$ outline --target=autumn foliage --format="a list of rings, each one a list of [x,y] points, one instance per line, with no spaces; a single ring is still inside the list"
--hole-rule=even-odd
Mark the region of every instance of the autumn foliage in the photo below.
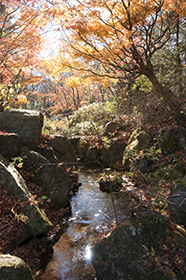
[[[156,74],[154,58],[157,53],[166,46],[167,46],[176,53],[184,50],[179,50],[179,38],[177,44],[172,40],[178,37],[177,26],[182,25],[186,14],[186,5],[185,1],[166,0],[156,1],[111,1],[107,0],[99,1],[94,1],[65,1],[51,11],[53,19],[57,22],[61,38],[61,48],[56,56],[44,61],[53,76],[57,76],[60,73],[71,73],[71,75],[66,75],[65,81],[68,86],[78,87],[80,84],[89,85],[95,83],[102,84],[105,88],[114,83],[121,83],[125,85],[132,83],[139,77],[143,75],[147,77],[154,87],[156,96],[162,99],[165,107],[169,107],[174,116],[178,116],[181,110],[181,106],[177,98],[170,89],[159,81]],[[177,57],[177,61],[184,57],[184,52]],[[180,83],[183,83],[182,72],[180,70]]]
[[[40,51],[42,42],[42,35],[45,22],[41,17],[42,11],[40,4],[40,1],[31,1],[33,0],[26,1],[12,0],[14,1],[5,0],[0,2],[0,72],[0,76],[1,104],[2,108],[11,107],[17,107],[23,103],[27,103],[26,92],[24,91],[25,85],[38,80],[39,76],[33,77],[31,70],[35,64],[36,66],[38,62],[38,55]]]
[[[1,101],[3,108],[12,107],[27,106],[28,101],[33,102],[34,108],[44,109],[51,108],[46,112],[55,114],[70,110],[75,110],[87,103],[93,101],[92,96],[101,96],[95,101],[105,101],[104,95],[112,86],[112,93],[116,86],[122,100],[126,98],[125,89],[128,93],[137,80],[145,77],[154,88],[154,94],[174,116],[178,117],[181,110],[183,110],[185,79],[185,48],[181,41],[186,37],[184,32],[186,9],[186,4],[184,0],[136,1],[85,0],[75,1],[33,1],[3,0],[0,5],[0,45],[0,79]],[[176,91],[161,75],[159,65],[169,73],[166,57],[171,64],[171,78],[176,77]],[[164,62],[160,61],[162,51],[165,56]],[[41,56],[41,49],[45,49],[45,55]],[[49,31],[48,36],[45,41],[45,34]],[[43,91],[43,84],[47,89]],[[43,102],[43,106],[37,105]]]

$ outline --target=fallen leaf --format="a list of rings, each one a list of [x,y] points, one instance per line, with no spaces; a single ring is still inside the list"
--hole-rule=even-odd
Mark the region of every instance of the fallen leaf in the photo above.
[[[172,276],[176,279],[177,279],[177,277],[174,271],[171,271]]]
[[[155,251],[153,247],[151,245],[151,256],[155,256]]]

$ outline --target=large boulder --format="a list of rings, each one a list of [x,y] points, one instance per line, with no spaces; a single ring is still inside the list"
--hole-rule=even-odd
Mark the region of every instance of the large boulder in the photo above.
[[[124,150],[126,146],[126,144],[119,139],[111,139],[109,144],[108,144],[103,148],[101,152],[101,156],[102,162],[107,164],[122,160]]]
[[[179,184],[172,192],[170,195],[169,200],[169,205],[171,217],[174,220],[180,220],[180,221],[185,227],[186,229],[186,185],[182,184]]]
[[[50,147],[38,147],[37,152],[43,156],[47,159],[52,163],[57,163],[55,164],[59,163],[59,162],[55,155],[54,156],[54,152],[52,148]]]
[[[77,136],[73,136],[69,138],[68,139],[72,145],[74,150],[76,154],[79,154],[79,146],[80,138],[82,137]]]
[[[149,165],[149,161],[147,157],[148,156],[140,156],[139,158],[135,158],[133,161],[133,166],[139,169],[142,173],[146,173]]]
[[[99,162],[101,158],[101,156],[100,149],[97,147],[89,147],[86,152],[86,159],[90,162]]]
[[[32,200],[32,203],[25,203],[26,205],[24,211],[23,215],[27,217],[27,219],[23,227],[21,235],[16,242],[20,244],[24,242],[30,238],[41,234],[50,229],[52,225],[44,213],[40,210],[36,204],[32,199],[32,195],[28,189],[24,180],[18,172],[11,163],[0,155],[0,183],[4,189],[24,203]]]
[[[25,280],[23,279],[29,280],[33,280],[35,279],[30,268],[28,264],[18,257],[7,254],[8,255],[0,255],[0,279],[3,280]]]
[[[66,163],[67,166],[75,166],[77,169],[77,158],[72,145],[68,139],[67,137],[59,135],[52,135],[50,140],[50,144],[53,149],[54,153],[54,154],[59,161],[65,163]]]
[[[91,147],[91,143],[93,139],[93,137],[91,136],[83,136],[80,138],[79,145],[80,159],[83,160],[87,159],[87,152],[90,147]]]
[[[32,172],[36,175],[33,180],[37,185],[41,186],[46,193],[50,200],[53,208],[57,209],[68,206],[69,202],[68,195],[71,189],[71,182],[68,178],[66,173],[60,165],[55,163],[52,163],[43,156],[36,152],[27,150],[25,149],[21,155],[23,158],[23,168]]]
[[[111,139],[107,141],[104,146],[105,147],[101,147],[93,146],[93,142],[94,138],[91,136],[82,136],[79,143],[80,155],[80,159],[82,160],[95,161],[101,162],[104,164],[108,164],[113,163],[117,161],[122,160],[123,152],[126,146],[124,142],[119,139]]]
[[[176,131],[174,130],[162,131],[159,133],[158,140],[158,144],[160,147],[162,152],[166,155],[174,153],[174,152],[186,149],[186,133],[185,129],[183,129]]]
[[[136,129],[132,134],[128,142],[123,154],[123,165],[127,168],[129,169],[130,167],[131,162],[134,160],[138,153],[140,151],[146,148],[147,148],[151,141],[150,135],[146,132],[139,129]]]
[[[155,212],[151,211],[151,212],[144,211],[136,217],[132,217],[122,222],[117,228],[113,230],[111,234],[102,239],[95,244],[92,249],[92,254],[93,258],[92,262],[96,272],[97,280],[118,280],[122,279],[129,280],[164,280],[173,279],[173,275],[177,275],[176,279],[183,280],[185,279],[185,275],[183,275],[176,269],[174,261],[171,256],[171,252],[174,252],[174,257],[176,254],[178,260],[186,257],[186,244],[185,242],[186,234],[184,229],[175,225],[175,233],[163,222],[162,217]],[[183,274],[184,272],[184,262],[183,264]]]
[[[6,158],[10,160],[13,157],[17,155],[20,151],[22,146],[22,142],[20,136],[18,134],[12,133],[0,133],[0,154],[1,154]]]
[[[9,109],[11,110],[6,110],[0,114],[0,130],[5,131],[10,133],[14,133],[19,134],[21,138],[23,143],[23,146],[27,146],[31,149],[36,150],[40,142],[41,136],[41,131],[43,124],[43,116],[40,112],[28,110],[18,109]]]

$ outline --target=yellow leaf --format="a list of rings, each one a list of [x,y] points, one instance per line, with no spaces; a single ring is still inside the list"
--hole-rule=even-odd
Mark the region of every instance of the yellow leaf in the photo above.
[[[155,251],[153,247],[151,245],[151,256],[154,256],[155,255]]]
[[[164,243],[163,248],[166,252],[168,249],[168,248]]]
[[[158,256],[157,258],[156,256],[155,261],[155,262],[158,267],[161,267],[161,264]]]
[[[174,271],[171,271],[172,276],[176,279],[177,279],[177,276]]]
[[[144,245],[142,243],[142,245],[146,252],[148,252],[148,248]]]

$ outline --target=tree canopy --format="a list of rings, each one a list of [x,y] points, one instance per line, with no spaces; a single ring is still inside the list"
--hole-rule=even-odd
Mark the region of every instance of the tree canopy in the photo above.
[[[177,36],[177,26],[184,23],[186,12],[186,5],[185,1],[166,0],[136,1],[111,1],[107,0],[99,1],[76,1],[63,1],[59,8],[57,13],[55,9],[53,16],[60,27],[58,29],[61,33],[61,47],[57,56],[47,61],[47,66],[52,65],[53,75],[63,72],[72,72],[74,76],[66,79],[66,83],[77,87],[79,83],[91,83],[96,82],[100,83],[106,87],[111,83],[116,82],[129,83],[144,74],[151,82],[155,89],[156,95],[163,99],[165,104],[169,106],[175,115],[178,115],[180,111],[180,104],[171,91],[160,83],[155,72],[153,59],[158,52],[166,46],[177,51],[179,46],[171,40]],[[179,58],[183,58],[182,53]]]
[[[40,1],[34,1],[30,0],[26,1],[22,0],[12,0],[14,1],[5,0],[0,2],[0,47],[0,79],[1,101],[3,106],[18,106],[19,103],[26,102],[26,96],[22,90],[24,85],[34,80],[33,77],[29,77],[32,69],[38,62],[38,57],[41,48],[43,39],[42,36],[44,25],[47,23],[41,18],[42,10],[40,5]]]
[[[26,85],[36,83],[45,77],[50,79],[61,88],[64,94],[64,85],[75,106],[76,107],[81,98],[79,94],[79,88],[82,94],[86,94],[84,88],[97,87],[107,88],[111,85],[118,85],[129,88],[139,77],[146,77],[153,86],[155,95],[163,101],[165,107],[169,108],[173,115],[177,117],[181,110],[180,98],[183,93],[185,73],[185,57],[186,51],[184,42],[186,37],[185,31],[186,2],[182,0],[150,0],[146,1],[122,0],[115,1],[105,0],[98,0],[46,1],[3,0],[0,5],[0,23],[1,27],[0,37],[1,49],[0,53],[1,61],[0,66],[1,78],[0,82],[1,92],[4,96],[8,96],[15,100],[21,91],[24,100],[23,90]],[[43,34],[51,23],[54,24],[53,33],[58,32],[58,43],[54,45],[53,38],[43,44],[44,39]],[[53,55],[43,59],[39,56],[41,48],[50,46],[57,49]],[[172,78],[166,74],[170,69],[179,82],[179,86],[176,91],[167,80]],[[162,79],[160,69],[165,72],[166,79]],[[76,93],[78,100],[74,99]]]

